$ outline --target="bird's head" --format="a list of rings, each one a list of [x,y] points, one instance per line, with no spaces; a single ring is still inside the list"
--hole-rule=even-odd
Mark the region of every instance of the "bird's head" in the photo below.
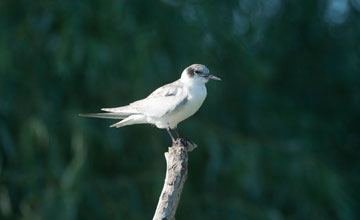
[[[185,69],[182,74],[181,76],[181,80],[185,82],[197,83],[198,84],[203,84],[207,83],[209,79],[216,80],[221,80],[221,79],[217,77],[212,75],[209,73],[209,69],[204,65],[200,64],[193,64]]]

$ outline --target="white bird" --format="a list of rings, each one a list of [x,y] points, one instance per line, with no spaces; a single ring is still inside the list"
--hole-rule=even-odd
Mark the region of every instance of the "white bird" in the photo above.
[[[219,78],[209,74],[209,70],[205,65],[197,64],[193,64],[185,69],[181,74],[181,78],[169,84],[167,84],[157,89],[144,99],[133,102],[125,106],[113,108],[102,108],[101,110],[107,113],[100,113],[80,114],[80,116],[113,119],[122,119],[109,127],[120,127],[136,124],[152,124],[161,129],[167,129],[173,143],[177,142],[170,131],[172,130],[176,131],[177,139],[184,140],[179,137],[179,134],[177,128],[178,123],[188,118],[198,111],[207,96],[206,84],[209,79],[216,80],[222,80]]]

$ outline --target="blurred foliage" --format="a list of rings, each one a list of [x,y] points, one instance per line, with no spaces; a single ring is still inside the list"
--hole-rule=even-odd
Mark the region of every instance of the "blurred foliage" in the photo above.
[[[208,98],[198,113],[179,126],[180,133],[185,137],[194,140],[200,147],[190,154],[189,173],[177,214],[179,219],[360,219],[360,162],[360,0],[242,0],[238,1],[172,0],[153,1],[93,0],[84,1],[56,0],[25,1],[0,0],[0,219],[152,219],[165,175],[164,153],[171,142],[166,132],[147,125],[139,125],[116,129],[107,128],[114,121],[79,118],[78,113],[95,112],[100,108],[120,106],[144,97],[161,85],[176,80],[184,68],[193,63],[206,64],[212,73],[222,78],[222,82],[208,83]]]

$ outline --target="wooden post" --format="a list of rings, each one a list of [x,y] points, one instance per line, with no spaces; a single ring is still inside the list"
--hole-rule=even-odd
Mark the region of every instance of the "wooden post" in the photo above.
[[[153,219],[154,220],[175,220],[175,215],[176,211],[180,198],[183,186],[187,178],[188,171],[187,167],[188,163],[188,153],[195,149],[197,146],[196,144],[190,141],[178,141],[172,146],[167,149],[169,150],[165,154],[167,164],[167,168],[165,181]]]

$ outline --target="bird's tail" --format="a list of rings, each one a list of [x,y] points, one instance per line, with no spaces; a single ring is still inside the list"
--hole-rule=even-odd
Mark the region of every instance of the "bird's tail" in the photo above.
[[[102,118],[109,119],[124,119],[130,116],[135,114],[139,114],[139,112],[135,109],[128,105],[129,106],[125,106],[113,108],[103,108],[100,110],[105,111],[107,112],[105,113],[95,113],[83,114],[79,114],[79,116],[86,117]]]
[[[130,116],[125,118],[125,119],[121,121],[111,125],[110,127],[115,127],[117,128],[129,125],[138,124],[140,124],[147,123],[146,118],[145,116],[140,114],[135,114],[137,115],[130,115]]]
[[[140,113],[135,109],[129,106],[122,106],[124,107],[110,108],[104,108],[100,110],[107,111],[106,113],[95,113],[83,114],[79,114],[79,116],[86,117],[102,118],[109,119],[118,119],[123,120],[110,126],[111,127],[120,127],[128,125],[146,123],[146,117]]]

